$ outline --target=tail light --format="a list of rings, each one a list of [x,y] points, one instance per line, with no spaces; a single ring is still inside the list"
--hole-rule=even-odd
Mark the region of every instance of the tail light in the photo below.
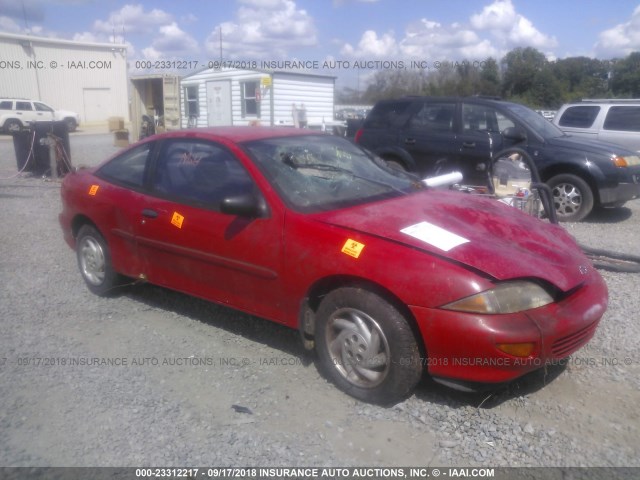
[[[355,134],[354,139],[355,143],[359,143],[359,140],[364,132],[363,129],[358,129]]]

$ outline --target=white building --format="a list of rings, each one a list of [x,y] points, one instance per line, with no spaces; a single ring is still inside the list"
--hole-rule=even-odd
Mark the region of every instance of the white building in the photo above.
[[[117,116],[129,121],[127,66],[126,47],[119,44],[96,44],[4,33],[0,33],[0,98],[22,98],[42,101],[57,109],[70,110],[80,114],[81,124],[97,124],[106,123],[109,117]]]
[[[238,125],[292,125],[306,121],[309,126],[333,122],[335,77],[316,74],[282,71],[227,69],[207,69],[182,78],[181,84],[182,127],[194,126],[200,127]]]

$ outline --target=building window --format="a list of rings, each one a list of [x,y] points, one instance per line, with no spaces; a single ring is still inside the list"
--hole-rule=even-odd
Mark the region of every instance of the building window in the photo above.
[[[196,86],[186,86],[184,90],[185,100],[185,111],[188,118],[194,117],[198,118],[199,114],[198,87],[197,84]]]
[[[258,81],[241,82],[242,106],[242,117],[260,117],[260,104],[257,96],[257,92],[260,85]]]

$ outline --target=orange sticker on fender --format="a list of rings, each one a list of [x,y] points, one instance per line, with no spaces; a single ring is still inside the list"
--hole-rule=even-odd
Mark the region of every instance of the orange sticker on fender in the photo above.
[[[184,220],[184,216],[180,215],[178,212],[174,212],[170,223],[178,228],[181,228]]]
[[[94,196],[96,195],[99,188],[99,185],[94,185],[96,184],[92,185],[91,186],[88,192],[89,195]]]
[[[341,252],[355,258],[358,258],[365,246],[365,245],[354,240],[348,239],[342,248]]]

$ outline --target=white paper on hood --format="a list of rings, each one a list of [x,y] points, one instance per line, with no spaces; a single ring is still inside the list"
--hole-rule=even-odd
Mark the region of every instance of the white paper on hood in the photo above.
[[[462,244],[469,242],[469,240],[465,238],[425,221],[424,221],[405,228],[400,231],[403,233],[409,235],[431,245],[444,251],[448,251]]]

